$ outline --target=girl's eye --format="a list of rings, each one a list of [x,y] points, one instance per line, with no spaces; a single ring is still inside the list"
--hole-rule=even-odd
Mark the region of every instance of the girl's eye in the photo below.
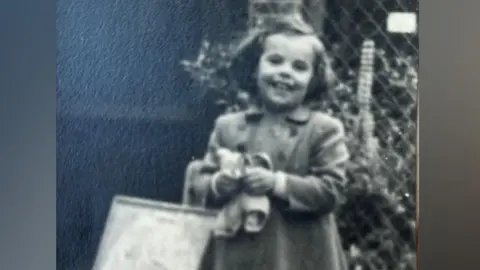
[[[284,59],[283,58],[281,55],[275,54],[276,55],[271,55],[267,57],[268,61],[273,64],[277,65],[282,63]]]
[[[309,64],[304,61],[303,61],[298,60],[293,62],[293,68],[300,71],[305,71],[309,69]]]

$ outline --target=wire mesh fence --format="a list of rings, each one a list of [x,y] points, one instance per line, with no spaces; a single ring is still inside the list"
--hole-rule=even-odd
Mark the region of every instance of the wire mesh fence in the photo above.
[[[316,107],[336,116],[344,122],[349,138],[349,145],[352,155],[346,201],[338,212],[339,225],[352,270],[416,270],[416,160],[418,57],[418,33],[392,33],[387,30],[388,17],[393,12],[410,12],[418,16],[418,0],[304,0],[250,0],[249,5],[249,18],[245,25],[250,27],[279,17],[302,14],[310,23],[316,25],[331,57],[332,64],[338,77],[338,83]],[[227,78],[218,75],[216,71],[229,64],[230,43],[212,43],[204,40],[197,60],[183,62],[184,67],[202,87],[218,94],[218,104],[232,110],[241,105],[242,97],[238,89],[231,89]],[[372,46],[371,57],[366,57],[364,45],[370,42]]]
[[[334,108],[347,125],[351,118],[355,120],[349,129],[356,134],[352,136],[359,145],[351,162],[357,167],[351,170],[351,179],[347,201],[338,214],[345,247],[348,251],[352,269],[416,269],[416,142],[418,62],[418,35],[412,34],[388,33],[387,28],[388,15],[394,12],[418,12],[418,1],[357,0],[339,2],[330,1],[327,6],[325,25],[325,40],[329,42],[336,69],[342,81],[347,85],[345,93],[336,92],[327,107]],[[373,81],[370,89],[371,93],[370,112],[374,122],[374,137],[378,143],[375,149],[370,149],[369,139],[363,136],[371,136],[363,131],[367,115],[358,113],[358,96],[348,91],[359,89],[357,85],[361,78],[361,44],[366,40],[374,40],[376,49],[373,66]],[[374,151],[376,156],[365,159],[364,152]],[[368,172],[363,174],[359,170]]]

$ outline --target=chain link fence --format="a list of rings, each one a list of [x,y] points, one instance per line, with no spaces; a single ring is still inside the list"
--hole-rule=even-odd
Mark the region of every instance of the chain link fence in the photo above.
[[[317,107],[339,118],[344,122],[349,138],[349,145],[352,155],[346,201],[338,212],[339,225],[352,270],[416,270],[416,161],[418,57],[418,33],[398,34],[387,31],[388,16],[393,12],[409,12],[415,14],[418,21],[418,0],[349,0],[307,1],[303,3],[299,0],[251,0],[249,4],[249,17],[246,25],[251,26],[260,23],[266,23],[277,16],[287,16],[301,12],[308,21],[322,29],[321,35],[331,56],[331,61],[339,79],[339,83]],[[215,72],[228,63],[230,48],[228,43],[212,43],[204,40],[197,60],[183,62],[184,67],[203,88],[219,94],[218,103],[232,109],[239,103],[232,102],[232,96],[238,101],[238,90],[226,90],[230,84]],[[362,55],[362,45],[373,44],[370,69],[365,67],[365,54]],[[324,14],[322,21],[318,20],[318,14]]]
[[[345,123],[352,133],[352,140],[354,144],[350,182],[347,201],[339,212],[340,225],[345,247],[349,255],[352,269],[358,270],[403,269],[416,269],[416,161],[418,57],[418,36],[414,34],[394,34],[387,31],[388,16],[393,12],[412,12],[418,16],[418,1],[384,0],[353,0],[349,1],[327,1],[324,40],[328,42],[337,73],[346,86],[334,92],[330,101],[325,107],[334,111]],[[364,40],[372,40],[376,44],[373,65],[373,80],[371,85],[370,114],[362,114],[358,98],[358,83],[361,78],[361,48]],[[368,133],[369,117],[374,118],[373,134]]]

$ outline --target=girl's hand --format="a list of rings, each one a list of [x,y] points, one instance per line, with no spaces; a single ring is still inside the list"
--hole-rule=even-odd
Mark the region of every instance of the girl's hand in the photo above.
[[[243,182],[246,192],[253,195],[264,195],[273,190],[276,181],[276,177],[275,173],[269,170],[265,169],[261,167],[247,167],[246,169],[245,176]]]
[[[229,196],[233,195],[238,191],[239,187],[239,179],[241,178],[242,174],[241,168],[243,167],[243,162],[242,155],[239,153],[231,151],[225,148],[219,148],[214,152],[214,156],[219,167],[220,171],[215,174],[212,183],[212,189],[214,193],[221,197]]]

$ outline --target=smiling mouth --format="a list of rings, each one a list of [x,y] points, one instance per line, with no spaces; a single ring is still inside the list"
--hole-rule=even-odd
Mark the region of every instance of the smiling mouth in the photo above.
[[[274,79],[272,79],[268,81],[268,84],[272,87],[279,90],[286,91],[293,91],[295,87],[294,83],[290,81],[286,81]]]

